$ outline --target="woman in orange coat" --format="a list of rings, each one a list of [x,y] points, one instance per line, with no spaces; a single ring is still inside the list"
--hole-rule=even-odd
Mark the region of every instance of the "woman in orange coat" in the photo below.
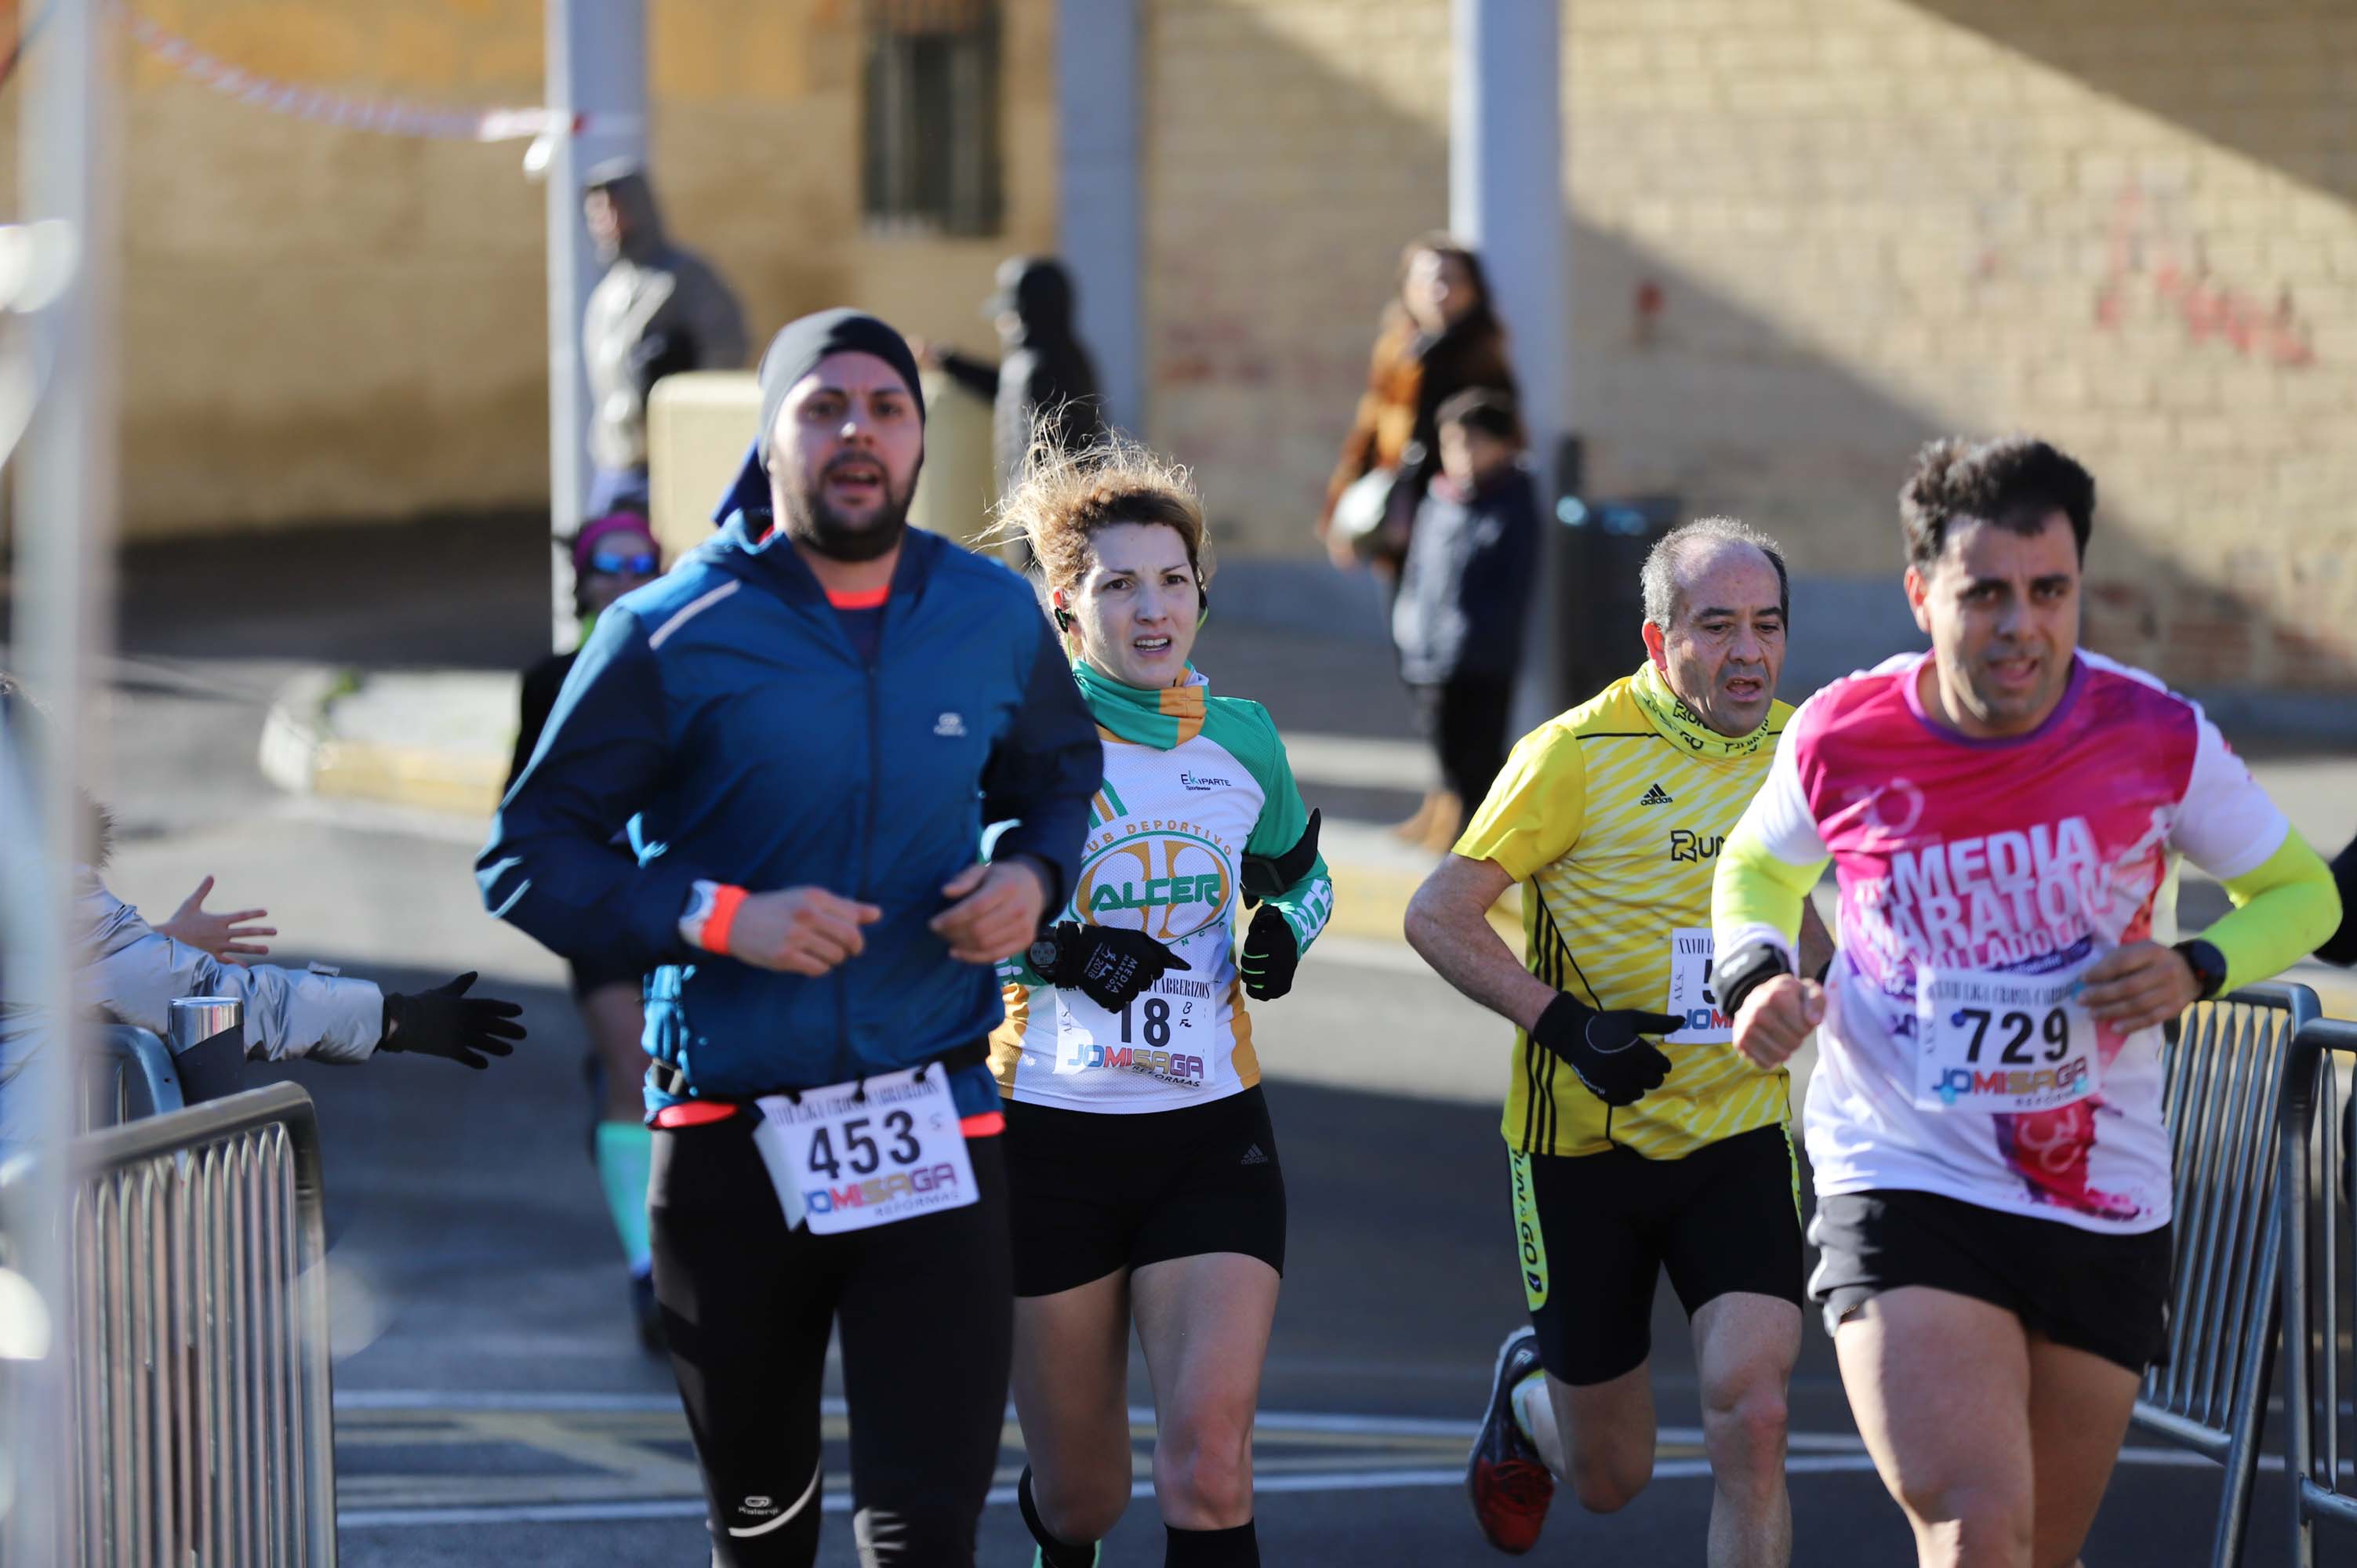
[[[1438,464],[1435,413],[1451,395],[1472,386],[1515,392],[1504,330],[1493,310],[1486,277],[1477,254],[1451,235],[1433,231],[1411,242],[1401,254],[1398,297],[1385,306],[1363,393],[1329,483],[1317,529],[1337,565],[1348,568],[1357,558],[1351,542],[1335,536],[1331,525],[1336,504],[1344,492],[1371,471],[1387,468],[1398,477],[1388,514],[1396,525],[1375,555],[1380,568],[1394,574],[1405,553],[1405,528]]]
[[[1405,553],[1410,523],[1439,464],[1436,414],[1442,403],[1469,387],[1515,392],[1504,329],[1493,310],[1487,279],[1477,253],[1451,235],[1436,230],[1413,240],[1401,253],[1398,295],[1384,310],[1363,393],[1328,487],[1317,530],[1337,568],[1349,569],[1364,554],[1388,583],[1394,583]],[[1332,527],[1337,502],[1354,483],[1380,469],[1394,475],[1383,527],[1371,546]],[[1479,802],[1459,802],[1445,788],[1428,791],[1416,814],[1393,830],[1404,840],[1446,849],[1464,812]]]

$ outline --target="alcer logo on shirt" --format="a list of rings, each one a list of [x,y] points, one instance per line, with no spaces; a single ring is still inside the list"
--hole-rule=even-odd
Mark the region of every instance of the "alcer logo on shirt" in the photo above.
[[[1086,846],[1071,904],[1078,917],[1092,924],[1138,929],[1164,942],[1175,941],[1214,924],[1226,913],[1232,892],[1225,848],[1202,829],[1191,823],[1156,821],[1123,824],[1125,831],[1092,839]]]

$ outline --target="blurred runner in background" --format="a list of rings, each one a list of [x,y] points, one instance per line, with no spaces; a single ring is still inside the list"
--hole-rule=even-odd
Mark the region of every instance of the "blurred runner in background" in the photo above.
[[[653,1288],[646,1201],[652,1134],[644,1122],[642,973],[634,966],[593,957],[569,959],[572,993],[589,1037],[591,1051],[584,1065],[593,1102],[590,1155],[626,1259],[632,1322],[642,1345],[651,1351],[662,1348],[662,1318]],[[646,517],[635,511],[617,510],[586,522],[571,541],[575,605],[580,618],[580,643],[587,642],[599,614],[621,596],[653,580],[660,571],[659,551]],[[518,736],[502,794],[512,789],[534,752],[562,686],[579,654],[576,650],[550,655],[523,673]]]

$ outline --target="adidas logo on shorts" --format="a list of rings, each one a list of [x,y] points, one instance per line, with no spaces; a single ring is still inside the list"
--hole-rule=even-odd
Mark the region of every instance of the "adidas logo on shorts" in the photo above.
[[[1673,798],[1656,782],[1651,786],[1640,800],[1641,805],[1658,805],[1673,803]]]
[[[1263,1165],[1269,1163],[1268,1157],[1256,1143],[1248,1147],[1240,1163],[1243,1165]]]

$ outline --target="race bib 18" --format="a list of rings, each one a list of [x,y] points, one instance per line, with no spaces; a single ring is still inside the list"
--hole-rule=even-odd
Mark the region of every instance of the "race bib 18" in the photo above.
[[[754,1137],[778,1191],[790,1227],[806,1222],[814,1234],[862,1230],[972,1204],[977,1200],[973,1166],[945,1073],[936,1067],[923,1071],[906,1070],[803,1092],[797,1099],[780,1095],[761,1098]]]
[[[2038,976],[1994,971],[1919,971],[1917,1002],[1918,1058],[1913,1102],[1921,1109],[2014,1113],[2049,1111],[2087,1097],[2100,1088],[2101,1065],[2093,1020],[2072,997],[2083,965]]]
[[[1671,932],[1669,990],[1665,1013],[1685,1017],[1685,1026],[1663,1037],[1667,1044],[1729,1043],[1733,1040],[1732,1020],[1720,1010],[1710,981],[1713,960],[1713,930],[1708,928],[1678,928]]]

